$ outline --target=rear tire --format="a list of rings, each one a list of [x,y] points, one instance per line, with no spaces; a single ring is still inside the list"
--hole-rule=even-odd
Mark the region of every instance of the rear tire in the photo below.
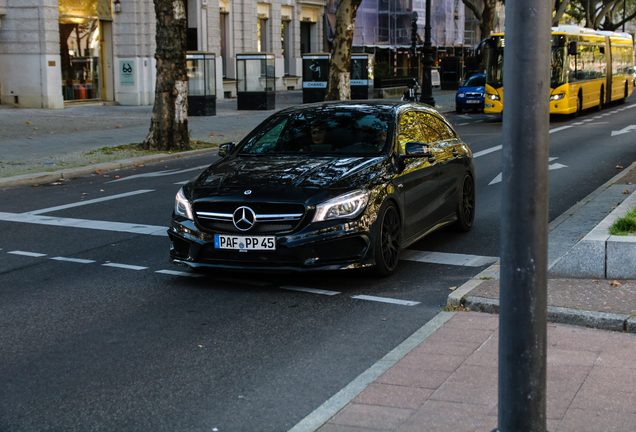
[[[623,98],[619,100],[619,104],[624,104],[626,101],[627,96],[628,98],[628,85],[626,81],[625,86],[624,96]]]
[[[374,269],[376,276],[385,277],[392,275],[395,271],[398,265],[401,248],[401,239],[402,235],[400,215],[393,203],[388,202],[383,205],[380,211],[376,222],[375,243],[375,260],[376,264]]]
[[[575,118],[579,116],[581,114],[582,110],[582,92],[579,91],[578,95],[577,96],[577,100],[576,102],[577,106],[576,110],[573,114],[574,119]]]
[[[473,178],[468,174],[466,174],[463,179],[459,194],[459,199],[456,211],[457,219],[455,225],[458,231],[467,232],[472,228],[474,222],[475,212],[475,187]]]

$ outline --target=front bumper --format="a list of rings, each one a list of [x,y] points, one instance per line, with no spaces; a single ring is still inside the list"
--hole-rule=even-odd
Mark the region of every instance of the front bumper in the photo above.
[[[215,268],[269,271],[304,271],[333,270],[366,267],[375,264],[372,251],[373,235],[363,217],[355,221],[327,222],[311,224],[292,234],[276,235],[276,251],[243,251],[214,249],[214,233],[200,231],[191,220],[173,220],[168,232],[170,239],[170,261],[174,264],[194,268],[208,267]]]

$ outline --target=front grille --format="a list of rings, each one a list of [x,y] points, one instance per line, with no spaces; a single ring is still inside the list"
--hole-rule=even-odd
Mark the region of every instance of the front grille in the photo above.
[[[466,93],[466,97],[469,98],[478,98],[483,97],[483,94],[477,93]]]
[[[203,202],[194,204],[194,208],[197,222],[202,229],[215,232],[252,234],[261,233],[273,234],[289,232],[296,228],[305,215],[305,205],[297,204],[264,203],[224,202]],[[240,230],[234,225],[233,214],[239,207],[247,207],[253,211],[255,217],[253,226],[247,230]]]

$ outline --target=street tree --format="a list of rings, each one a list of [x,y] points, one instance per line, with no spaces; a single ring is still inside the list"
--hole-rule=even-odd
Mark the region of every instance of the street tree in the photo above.
[[[612,31],[619,30],[623,25],[636,17],[636,2],[633,0],[605,0],[601,1],[579,0],[556,0],[554,8],[553,25],[556,26],[565,17],[578,24],[597,30],[605,30]]]
[[[351,55],[355,21],[358,8],[363,0],[340,0],[336,10],[336,20],[335,24],[328,83],[325,100],[351,100],[350,77]]]
[[[184,0],[154,0],[156,19],[156,79],[155,98],[149,133],[142,145],[143,149],[170,150],[185,150],[190,148],[187,115],[187,82],[186,59],[187,21]]]
[[[477,0],[462,0],[465,6],[472,11],[475,17],[479,22],[480,30],[482,39],[488,38],[494,29],[495,25],[496,10],[497,0],[483,0],[483,6]]]

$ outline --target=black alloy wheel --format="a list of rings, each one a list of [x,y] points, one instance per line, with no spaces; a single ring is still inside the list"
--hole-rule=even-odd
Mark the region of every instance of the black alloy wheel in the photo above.
[[[475,190],[473,178],[468,174],[466,174],[463,179],[461,189],[459,192],[459,200],[456,212],[457,216],[457,221],[456,226],[459,231],[468,232],[472,227],[475,215]]]
[[[401,237],[402,237],[400,216],[394,204],[390,203],[385,203],[380,211],[378,216],[375,240],[375,260],[376,262],[375,271],[378,276],[385,277],[392,275],[395,271],[398,265],[401,248]]]

